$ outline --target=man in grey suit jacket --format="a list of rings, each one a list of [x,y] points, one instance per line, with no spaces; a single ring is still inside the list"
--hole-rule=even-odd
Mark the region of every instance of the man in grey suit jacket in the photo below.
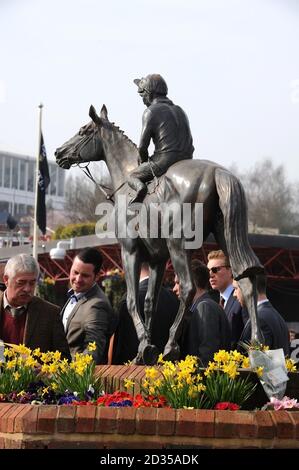
[[[97,284],[100,276],[100,271],[102,264],[102,257],[99,251],[93,248],[86,248],[77,254],[73,262],[70,272],[70,283],[72,288],[69,292],[70,297],[68,301],[62,309],[61,315],[72,357],[77,353],[87,353],[92,354],[96,364],[103,364],[107,363],[108,356],[109,341],[117,326],[117,317],[104,293]],[[88,343],[95,342],[96,349],[90,353],[88,351]]]
[[[257,316],[262,333],[264,337],[264,344],[268,346],[271,349],[277,349],[282,348],[286,357],[290,352],[289,335],[288,328],[286,323],[279,313],[272,305],[266,297],[266,276],[262,274],[257,276],[256,280],[257,284],[258,301],[257,304]],[[250,320],[248,320],[241,335],[240,340],[245,343],[249,343],[251,339],[251,325]],[[235,289],[234,294],[242,306],[244,303],[243,296],[238,284],[235,280],[234,283]]]
[[[190,310],[190,315],[184,328],[183,336],[181,340],[181,347],[182,357],[188,354],[198,356],[200,361],[203,366],[207,366],[209,361],[213,360],[214,353],[218,352],[221,349],[230,350],[231,336],[229,323],[223,308],[212,299],[207,292],[209,281],[209,272],[206,266],[198,260],[193,260],[191,264],[192,275],[196,288],[196,292]],[[175,285],[173,289],[177,296],[180,296],[180,288],[178,276],[176,274],[175,279]]]

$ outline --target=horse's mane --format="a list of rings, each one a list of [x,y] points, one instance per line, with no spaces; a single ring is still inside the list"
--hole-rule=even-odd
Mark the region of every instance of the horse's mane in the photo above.
[[[111,122],[109,121],[110,126],[111,124],[112,129],[119,133],[123,138],[137,150],[137,146],[125,133],[122,129],[113,122]]]

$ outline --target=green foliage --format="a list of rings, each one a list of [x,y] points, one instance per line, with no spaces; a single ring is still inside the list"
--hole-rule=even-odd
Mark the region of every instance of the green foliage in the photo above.
[[[55,281],[49,277],[45,277],[38,285],[38,296],[47,301],[52,303],[57,304],[57,299],[55,287]]]
[[[208,401],[208,406],[206,407],[213,409],[218,402],[231,402],[241,406],[253,393],[256,387],[251,381],[249,375],[244,379],[238,378],[237,380],[231,378],[220,370],[212,372],[210,376],[206,378],[205,384],[206,388],[205,391]]]
[[[214,354],[214,361],[210,362],[204,373],[205,377],[205,392],[208,402],[209,408],[214,408],[217,403],[227,402],[231,402],[240,406],[240,408],[253,393],[254,393],[256,386],[250,379],[249,375],[244,379],[240,377],[240,368],[244,368],[249,367],[249,359],[235,350],[229,352],[224,350],[220,350]]]
[[[62,239],[68,239],[74,237],[82,236],[87,235],[91,235],[95,234],[95,222],[87,222],[85,223],[71,224],[64,226],[58,226],[56,230],[53,238],[57,240]]]
[[[124,295],[126,291],[126,284],[123,273],[122,273],[117,269],[112,269],[114,270],[108,271],[107,276],[102,281],[102,285],[105,291],[105,293],[109,300],[114,310],[117,311],[119,307],[120,302]]]

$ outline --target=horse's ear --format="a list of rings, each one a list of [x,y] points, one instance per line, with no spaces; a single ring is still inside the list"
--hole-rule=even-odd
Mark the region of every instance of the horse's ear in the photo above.
[[[100,113],[100,116],[104,119],[108,120],[108,112],[106,107],[104,103],[103,105]]]
[[[102,122],[100,117],[98,116],[96,111],[93,105],[91,105],[89,111],[89,115],[93,121],[95,123],[101,125]]]

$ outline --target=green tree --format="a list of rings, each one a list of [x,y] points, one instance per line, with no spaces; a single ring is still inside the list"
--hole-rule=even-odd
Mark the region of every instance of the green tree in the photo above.
[[[56,230],[53,238],[57,240],[64,239],[68,239],[74,237],[89,235],[91,235],[95,234],[95,222],[87,222],[85,223],[71,224],[64,226],[60,225]]]

